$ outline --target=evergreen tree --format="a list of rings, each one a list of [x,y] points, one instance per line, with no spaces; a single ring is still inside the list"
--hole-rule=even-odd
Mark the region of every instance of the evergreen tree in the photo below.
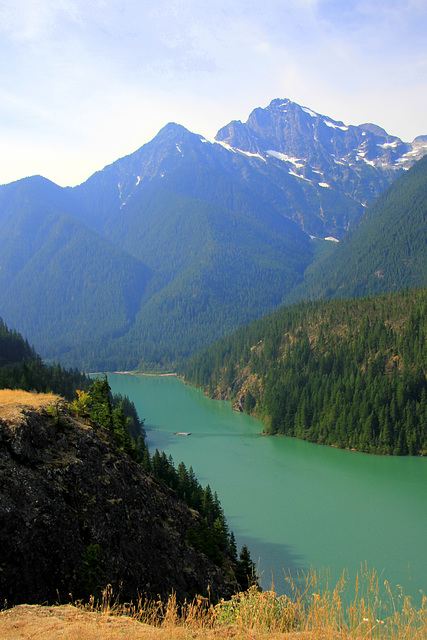
[[[247,545],[243,545],[240,552],[235,572],[235,575],[241,589],[246,590],[251,586],[258,583],[255,571],[255,565],[251,558]]]

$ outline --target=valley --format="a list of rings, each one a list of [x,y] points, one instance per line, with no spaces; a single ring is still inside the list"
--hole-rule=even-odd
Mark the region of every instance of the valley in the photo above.
[[[133,600],[143,587],[147,595],[176,593],[181,601],[197,594],[218,600],[248,586],[254,563],[263,589],[290,594],[287,576],[310,575],[311,567],[335,584],[346,569],[353,578],[377,570],[382,584],[388,579],[397,603],[401,586],[418,608],[425,583],[425,505],[427,438],[427,135],[406,143],[375,124],[348,125],[286,99],[275,99],[265,108],[254,108],[246,123],[232,120],[210,141],[173,122],[166,125],[148,144],[96,172],[79,186],[63,188],[38,175],[0,186],[0,354],[2,490],[0,516],[4,520],[0,581],[3,597],[11,602],[53,601],[56,593],[87,598],[111,583],[124,600]],[[91,375],[82,372],[129,372]]]
[[[425,135],[407,144],[375,124],[347,125],[287,100],[276,99],[264,109],[256,108],[245,123],[233,121],[221,129],[213,143],[175,123],[167,124],[150,143],[99,171],[75,188],[62,188],[38,175],[0,186],[1,317],[10,326],[17,327],[46,359],[86,370],[130,370],[173,371],[189,356],[236,328],[285,304],[303,298],[336,295],[365,295],[425,284],[425,203],[419,195],[416,208],[404,208],[406,183],[423,195],[427,165],[417,162],[427,151]],[[406,218],[388,217],[388,204],[380,226],[373,203],[386,189]],[[388,244],[368,248],[376,235]],[[410,257],[400,245],[413,247]],[[356,273],[352,264],[354,259],[359,262]]]

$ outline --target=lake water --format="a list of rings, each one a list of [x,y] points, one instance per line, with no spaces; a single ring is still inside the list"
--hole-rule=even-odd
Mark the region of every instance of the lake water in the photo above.
[[[253,418],[234,412],[229,403],[208,399],[199,391],[172,377],[139,376],[109,373],[109,381],[113,391],[128,395],[135,404],[140,416],[146,420],[147,441],[151,454],[157,448],[171,454],[176,466],[182,459],[187,467],[192,466],[202,486],[209,484],[217,492],[229,524],[235,535],[239,547],[246,542],[261,575],[261,586],[269,589],[273,575],[275,590],[280,593],[287,589],[283,570],[307,570],[311,567],[330,571],[333,586],[345,567],[354,576],[363,564],[378,572],[381,584],[386,578],[391,586],[401,585],[407,594],[420,601],[420,590],[427,594],[427,458],[373,456],[315,445],[291,438],[261,436],[262,424]],[[174,431],[192,432],[190,437],[176,436]]]

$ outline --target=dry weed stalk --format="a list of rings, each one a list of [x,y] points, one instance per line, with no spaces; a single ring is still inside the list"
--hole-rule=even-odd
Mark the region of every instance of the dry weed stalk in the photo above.
[[[93,599],[83,607],[87,610],[101,612],[110,616],[125,615],[131,617],[172,638],[196,637],[207,637],[211,632],[217,638],[251,638],[275,637],[281,633],[284,638],[304,640],[427,640],[427,597],[423,597],[421,608],[416,608],[400,587],[393,593],[386,580],[382,590],[376,570],[368,570],[366,564],[357,575],[352,587],[347,571],[344,571],[333,590],[329,586],[330,579],[327,572],[311,570],[298,576],[296,585],[290,575],[286,577],[293,593],[292,597],[276,595],[273,584],[271,590],[263,591],[256,586],[236,594],[229,600],[222,600],[214,607],[209,598],[197,597],[191,602],[178,603],[173,592],[165,603],[160,599],[139,598],[137,602],[123,605],[114,596],[109,584],[98,602]]]

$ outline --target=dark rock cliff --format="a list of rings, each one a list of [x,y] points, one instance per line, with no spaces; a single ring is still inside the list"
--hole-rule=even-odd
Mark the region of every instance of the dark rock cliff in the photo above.
[[[62,406],[57,417],[52,416],[43,408],[22,407],[0,418],[0,602],[9,604],[52,602],[85,596],[88,585],[100,587],[110,584],[123,601],[135,600],[140,595],[167,596],[174,589],[179,599],[208,591],[216,597],[229,596],[233,591],[234,584],[202,554],[191,548],[184,539],[189,528],[197,527],[199,516],[178,499],[176,495],[116,448],[110,433],[97,425],[86,425],[76,419]]]

